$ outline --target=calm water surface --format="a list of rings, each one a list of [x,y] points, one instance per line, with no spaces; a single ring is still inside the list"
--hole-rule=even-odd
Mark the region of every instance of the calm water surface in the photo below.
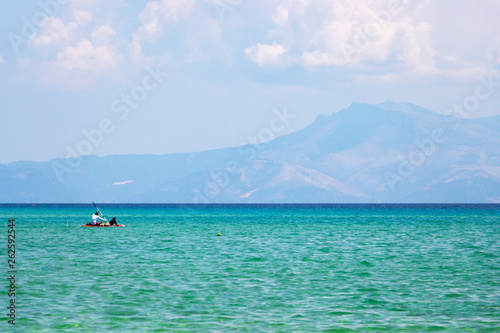
[[[0,299],[5,314],[1,316],[0,331],[27,332],[194,332],[224,331],[239,332],[415,332],[438,331],[463,332],[500,332],[500,205],[256,205],[252,206],[106,205],[99,206],[108,219],[115,215],[124,228],[80,228],[94,213],[93,205],[0,205],[0,218],[4,252],[7,248],[7,219],[16,218],[16,327],[7,323],[8,281],[4,279]],[[7,257],[3,256],[2,271],[7,275]]]

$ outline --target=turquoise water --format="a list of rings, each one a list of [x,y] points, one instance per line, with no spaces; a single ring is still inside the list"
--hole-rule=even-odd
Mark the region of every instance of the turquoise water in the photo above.
[[[104,205],[100,207],[108,218],[115,216],[125,228],[82,228],[94,211],[92,205],[0,205],[1,232],[7,236],[7,219],[16,218],[16,327],[7,323],[8,281],[4,278],[0,299],[5,315],[1,316],[0,331],[39,332],[65,331],[72,332],[350,332],[415,332],[438,331],[463,332],[500,332],[500,205],[421,205],[255,206],[232,206]],[[0,267],[6,277],[8,269],[6,256]],[[7,248],[7,241],[4,235],[2,247]]]

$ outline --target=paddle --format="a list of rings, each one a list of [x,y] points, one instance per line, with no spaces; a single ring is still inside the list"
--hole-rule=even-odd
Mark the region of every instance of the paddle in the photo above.
[[[103,219],[107,222],[107,219],[105,217],[94,202],[92,201],[97,210],[99,214],[101,214]]]

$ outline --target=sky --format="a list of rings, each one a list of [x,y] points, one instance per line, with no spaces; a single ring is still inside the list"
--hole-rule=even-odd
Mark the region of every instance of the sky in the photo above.
[[[319,114],[331,114],[349,106],[352,102],[377,103],[390,100],[413,103],[444,114],[458,103],[471,100],[480,82],[489,82],[490,93],[479,99],[467,118],[500,115],[500,0],[442,0],[313,0],[163,0],[159,1],[93,0],[39,0],[33,1],[3,1],[0,5],[0,164],[19,160],[46,161],[56,158],[90,154],[101,156],[115,154],[160,154],[190,152],[236,146],[247,143],[265,128],[271,129],[266,139],[298,130],[313,122]],[[272,122],[277,114],[290,116],[286,126],[275,131]]]

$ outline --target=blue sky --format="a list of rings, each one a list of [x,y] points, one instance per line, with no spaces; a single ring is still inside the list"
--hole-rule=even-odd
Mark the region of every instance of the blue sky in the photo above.
[[[472,94],[481,79],[500,82],[500,2],[494,0],[474,1],[470,0],[416,1],[394,0],[278,0],[258,1],[236,0],[172,0],[152,1],[42,0],[1,3],[0,19],[0,113],[3,126],[0,135],[0,164],[20,160],[48,161],[53,158],[71,156],[71,152],[100,155],[136,153],[159,154],[205,150],[240,145],[268,125],[276,111],[285,109],[295,117],[280,134],[292,132],[309,124],[321,113],[332,113],[348,106],[353,102],[379,103],[388,99],[414,103],[442,113]],[[500,115],[500,93],[495,91],[477,107],[471,117]]]

